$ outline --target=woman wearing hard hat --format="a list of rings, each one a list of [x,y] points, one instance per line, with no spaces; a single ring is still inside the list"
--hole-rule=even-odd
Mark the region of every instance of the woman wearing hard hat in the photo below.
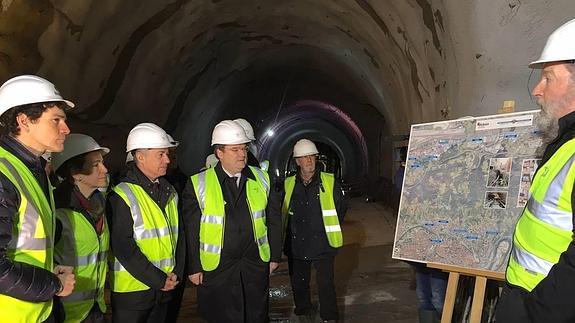
[[[70,134],[66,140],[63,152],[52,154],[53,169],[59,177],[64,179],[55,191],[56,221],[55,262],[62,265],[73,266],[77,281],[74,292],[69,296],[61,298],[65,314],[64,318],[57,318],[58,321],[69,322],[104,322],[104,315],[106,308],[104,297],[104,288],[107,270],[107,255],[109,248],[109,231],[104,214],[105,206],[105,195],[98,189],[107,187],[107,170],[103,161],[104,156],[109,152],[108,148],[100,146],[92,137],[81,134]]]

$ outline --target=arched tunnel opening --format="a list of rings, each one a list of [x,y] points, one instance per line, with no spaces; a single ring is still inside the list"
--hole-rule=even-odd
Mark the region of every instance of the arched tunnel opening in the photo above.
[[[317,143],[322,163],[326,169],[344,179],[360,178],[366,175],[368,170],[368,154],[363,135],[355,123],[339,109],[322,102],[305,100],[297,102],[292,106],[287,107],[283,115],[279,118],[273,120],[271,126],[264,125],[261,138],[258,142],[261,152],[261,158],[269,160],[272,172],[281,177],[288,171],[294,172],[293,164],[291,160],[293,147],[296,141],[302,138],[307,138]]]
[[[261,160],[269,160],[273,175],[283,178],[293,146],[298,139],[307,138],[327,145],[335,151],[341,167],[337,172],[340,178],[348,182],[362,182],[371,175],[380,176],[376,159],[382,156],[381,138],[386,132],[385,119],[371,102],[376,96],[365,81],[353,71],[327,53],[315,48],[295,46],[282,50],[262,51],[251,65],[219,81],[215,89],[196,99],[201,105],[182,104],[179,108],[173,109],[166,122],[166,128],[171,129],[182,144],[179,149],[179,159],[185,173],[192,173],[202,166],[206,155],[210,153],[209,139],[213,126],[222,119],[244,118],[250,122],[255,130]]]

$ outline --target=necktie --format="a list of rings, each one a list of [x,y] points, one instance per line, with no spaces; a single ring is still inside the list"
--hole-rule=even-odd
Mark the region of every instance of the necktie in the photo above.
[[[237,178],[232,176],[233,177],[230,177],[226,178],[226,185],[232,195],[232,199],[235,201],[237,198],[239,190],[236,182]]]

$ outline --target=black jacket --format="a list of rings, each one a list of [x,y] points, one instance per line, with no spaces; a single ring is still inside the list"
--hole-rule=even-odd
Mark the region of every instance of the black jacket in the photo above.
[[[285,244],[285,254],[296,259],[309,260],[316,260],[334,256],[338,250],[330,246],[327,237],[325,230],[319,196],[320,190],[325,189],[320,180],[319,172],[315,173],[310,183],[306,187],[303,183],[298,171],[293,192],[290,201],[290,212]],[[333,191],[333,197],[340,224],[342,224],[347,209],[346,202],[343,195],[339,181],[335,180]]]
[[[62,288],[59,279],[51,272],[41,268],[24,263],[12,261],[7,254],[7,249],[11,240],[17,238],[12,235],[12,230],[20,202],[20,194],[16,188],[4,175],[0,174],[0,294],[6,295],[26,301],[48,301]],[[49,200],[48,182],[44,168],[45,164],[43,159],[34,155],[16,140],[8,136],[3,136],[0,140],[0,146],[19,158],[31,171],[38,182]]]
[[[523,293],[525,309],[533,322],[575,322],[575,308],[573,305],[573,299],[575,295],[575,243],[571,242],[566,250],[561,255],[558,263],[552,267],[546,278],[541,281],[530,293]],[[543,157],[542,164],[548,161],[551,156],[565,143],[571,139],[575,138],[575,112],[573,112],[559,119],[559,133],[556,139],[547,146]],[[571,201],[574,211],[573,219],[575,220],[575,186],[572,193]]]
[[[145,291],[126,293],[113,293],[112,300],[115,305],[122,303],[126,309],[140,310],[149,308],[155,301],[168,301],[171,297],[171,293],[160,291],[163,287],[167,276],[164,272],[153,265],[140,250],[133,237],[133,221],[129,207],[119,195],[112,191],[108,194],[106,214],[110,230],[111,240],[111,249],[113,254],[122,264],[131,275],[151,288]],[[159,186],[150,181],[132,162],[127,165],[127,170],[119,181],[134,184],[141,186],[163,211],[171,194],[176,193],[174,188],[163,178],[159,178]],[[183,274],[185,245],[181,215],[179,217],[179,233],[176,250],[176,266],[174,270],[181,284],[184,279]]]
[[[254,240],[253,228],[247,202],[245,190],[247,178],[255,179],[254,175],[247,165],[243,170],[238,193],[234,193],[227,180],[228,176],[219,162],[215,169],[226,202],[225,209],[225,220],[224,243],[219,265],[217,270],[223,272],[229,267],[233,267],[242,262],[257,265],[265,264],[260,259],[257,246]],[[199,255],[199,233],[201,213],[191,179],[187,183],[182,198],[182,215],[185,225],[190,274],[202,271]],[[280,197],[273,189],[269,194],[266,212],[266,221],[268,232],[268,240],[270,245],[272,262],[279,262],[281,258],[281,230]]]

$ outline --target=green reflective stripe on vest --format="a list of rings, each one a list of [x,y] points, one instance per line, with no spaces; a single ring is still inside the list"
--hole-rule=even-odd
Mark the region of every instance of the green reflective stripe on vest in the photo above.
[[[326,217],[327,216],[337,216],[337,211],[334,209],[331,209],[327,210],[322,210],[322,216]]]
[[[39,267],[49,271],[53,271],[53,253],[54,219],[53,215],[54,209],[54,204],[50,186],[49,200],[47,199],[44,192],[31,172],[19,159],[4,149],[0,147],[0,172],[14,185],[20,196],[20,202],[17,213],[12,225],[13,238],[8,244],[7,255],[9,259],[15,262],[20,262]],[[30,302],[21,300],[5,295],[0,295],[0,311],[3,321],[20,323],[39,322],[46,320],[50,314],[52,307],[52,300],[44,302]]]
[[[223,194],[219,185],[214,185],[219,182],[214,168],[210,168],[191,177],[192,182],[202,215],[200,220],[199,245],[200,260],[203,270],[210,271],[218,267],[223,241],[223,235],[225,224]]]
[[[516,246],[512,251],[512,258],[518,262],[516,263],[524,264],[523,267],[531,273],[536,273],[540,274],[547,275],[554,263],[538,257],[524,250],[520,247]]]
[[[261,170],[265,171],[266,172],[267,172],[269,168],[269,164],[270,164],[268,160],[263,160],[265,161],[260,162],[259,166]]]
[[[214,215],[202,215],[200,221],[206,223],[216,224],[223,225],[224,219],[223,217]]]
[[[320,202],[322,211],[324,226],[330,246],[337,248],[343,246],[343,237],[333,198],[333,192],[335,181],[333,174],[321,172],[320,175],[324,190],[320,190]]]
[[[572,231],[561,230],[542,221],[533,215],[526,209],[517,224],[517,228],[521,228],[514,236],[514,244],[521,248],[530,252],[538,257],[554,263],[558,261],[560,253],[557,253],[557,245],[563,245],[570,242],[572,238]]]
[[[204,210],[206,201],[206,195],[205,191],[206,189],[206,185],[205,183],[207,174],[205,171],[198,174],[196,179],[197,183],[198,184],[193,187],[197,190],[196,192],[196,196],[199,203],[200,209]],[[218,216],[222,216],[220,215],[215,215]]]
[[[170,258],[163,259],[155,261],[151,261],[151,262],[155,267],[160,269],[166,267],[175,267],[176,263],[174,258],[170,256]],[[126,270],[120,262],[116,259],[114,263],[114,271],[126,271]]]
[[[269,176],[268,174],[264,172],[260,169],[259,168],[250,166],[251,167],[249,167],[256,176],[258,180],[259,184],[261,184],[264,188],[266,192],[266,196],[268,196],[270,191]]]
[[[546,223],[550,225],[558,228],[564,230],[572,230],[572,223],[573,214],[568,211],[564,211],[557,208],[557,204],[553,205],[549,204],[544,204],[540,203],[534,199],[529,199],[526,207],[531,214],[537,214],[537,218]]]
[[[252,213],[254,214],[252,215],[253,219],[257,219],[262,218],[265,216],[265,212],[264,210],[260,210]]]
[[[191,177],[191,179],[202,214],[200,221],[200,232],[199,236],[200,244],[200,259],[203,271],[210,271],[216,269],[219,264],[221,252],[224,245],[225,211],[223,194],[214,168],[210,168],[202,172]],[[270,260],[270,249],[267,234],[265,211],[270,186],[269,177],[266,173],[255,167],[249,167],[256,179],[255,181],[249,178],[246,182],[246,197],[252,221],[252,226],[254,234],[254,240],[258,246],[259,254],[261,259],[266,262]]]
[[[268,239],[267,235],[263,235],[265,236],[262,236],[258,238],[257,239],[257,244],[260,245],[264,245],[269,243],[268,240]]]
[[[246,186],[246,192],[248,208],[249,208],[252,221],[252,227],[254,235],[254,239],[258,247],[260,258],[265,262],[270,261],[271,251],[268,240],[267,231],[266,216],[265,211],[267,206],[270,187],[269,175],[267,173],[256,167],[249,166],[249,168],[255,176],[256,180],[255,181],[250,178],[247,179]]]
[[[536,172],[530,191],[530,198],[516,226],[513,241],[513,247],[506,273],[507,282],[530,291],[546,276],[554,264],[558,262],[561,253],[565,251],[572,240],[573,220],[571,200],[572,188],[575,181],[575,138],[561,146],[549,160]]]
[[[321,188],[319,194],[320,200],[320,204],[322,211],[322,217],[327,238],[331,247],[336,248],[343,246],[343,237],[341,228],[335,207],[335,203],[333,199],[333,191],[335,184],[335,179],[333,174],[321,172],[320,174]],[[284,237],[289,219],[291,198],[295,185],[295,176],[289,176],[284,182],[284,186],[285,194],[282,206],[282,215],[284,231]]]
[[[282,203],[281,211],[282,217],[282,224],[283,232],[282,236],[284,241],[282,241],[282,245],[284,245],[286,235],[287,231],[287,226],[289,222],[289,216],[294,214],[290,212],[290,206],[291,198],[295,185],[295,176],[290,176],[285,179],[284,184],[284,199]]]
[[[506,274],[508,280],[510,276],[513,277],[513,285],[520,286],[536,286],[539,282],[545,278],[547,274],[543,274],[531,271],[520,265],[514,257],[510,257]]]
[[[95,253],[84,256],[79,256],[77,257],[75,265],[78,266],[84,266],[91,265],[95,264],[102,259],[106,259],[107,255],[107,252],[103,251]]]
[[[146,229],[143,220],[142,212],[136,197],[134,194],[126,193],[126,196],[133,207],[132,212],[132,217],[134,221],[134,238],[138,240],[161,237],[170,236],[173,231],[177,232],[179,227],[171,225],[167,227],[157,228],[152,228]],[[130,188],[129,188],[127,183],[121,183],[117,185],[125,192],[130,192]],[[177,206],[177,194],[174,198],[175,199],[175,203]]]
[[[336,232],[341,232],[341,228],[340,225],[327,225],[326,224],[325,229],[327,233]]]
[[[35,206],[34,203],[31,203],[26,206],[26,212],[22,215],[24,215],[21,228],[21,233],[16,240],[11,240],[9,246],[9,247],[14,248],[32,250],[45,250],[47,245],[51,245],[50,237],[46,236],[42,237],[36,237],[36,231],[38,229],[38,224],[40,217],[39,207]],[[22,178],[18,175],[18,171],[14,167],[7,159],[0,158],[0,164],[8,170],[12,177],[18,184],[18,188],[22,190],[22,193],[26,196],[32,196],[32,193],[28,189]]]
[[[217,245],[212,245],[200,242],[200,250],[206,252],[217,254],[220,254],[222,249],[221,246]]]
[[[133,222],[133,237],[141,252],[145,255],[149,262],[166,274],[172,272],[176,264],[175,254],[178,237],[178,224],[177,194],[173,194],[168,201],[163,211],[140,185],[129,183],[121,183],[112,188],[124,201],[129,206]],[[147,290],[151,288],[134,277],[126,270],[118,259],[114,258],[113,265],[112,292],[131,292]]]
[[[108,268],[107,264],[110,238],[108,225],[105,218],[100,236],[82,213],[62,208],[55,212],[62,225],[62,231],[60,239],[55,247],[55,259],[58,264],[74,267],[76,281],[75,288],[71,295],[61,298],[65,313],[66,322],[79,322],[85,319],[96,302],[102,312],[106,313],[106,306],[104,298],[105,281]]]

